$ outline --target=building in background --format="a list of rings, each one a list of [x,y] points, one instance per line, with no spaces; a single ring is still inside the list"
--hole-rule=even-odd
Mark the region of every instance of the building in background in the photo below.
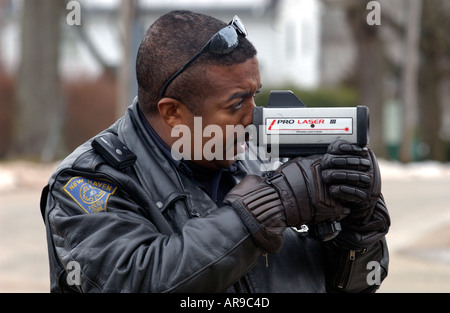
[[[274,87],[290,85],[305,88],[316,88],[320,83],[320,37],[321,13],[319,0],[280,0],[213,0],[180,0],[176,1],[158,0],[137,0],[137,12],[134,28],[134,46],[137,46],[146,30],[158,17],[171,10],[180,9],[187,9],[211,15],[225,21],[231,20],[235,14],[239,15],[249,32],[249,38],[258,50],[262,77],[265,85]],[[62,56],[60,66],[63,77],[67,79],[83,77],[87,75],[100,75],[105,64],[111,67],[118,67],[122,59],[121,46],[119,12],[121,0],[79,0],[81,8],[81,26],[74,25],[70,26],[62,18],[63,35],[61,49]],[[19,41],[19,20],[21,1],[15,1],[4,1],[1,9],[2,23],[0,27],[0,42],[2,63],[7,64],[7,69],[13,71],[20,60]]]

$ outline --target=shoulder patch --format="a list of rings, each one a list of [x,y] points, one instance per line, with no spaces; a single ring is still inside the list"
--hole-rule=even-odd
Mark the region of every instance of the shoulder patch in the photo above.
[[[106,213],[107,202],[109,198],[116,190],[117,186],[106,180],[94,179],[89,179],[82,177],[74,177],[63,187],[64,191],[88,214],[105,211]]]

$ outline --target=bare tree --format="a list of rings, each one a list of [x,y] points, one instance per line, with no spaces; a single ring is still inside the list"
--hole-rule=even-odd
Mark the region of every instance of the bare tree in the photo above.
[[[402,7],[404,16],[400,16],[389,6],[387,1],[379,1],[383,7],[382,27],[368,25],[364,19],[367,15],[366,6],[369,1],[351,0],[321,0],[327,5],[339,5],[344,9],[355,40],[357,55],[354,80],[360,96],[360,103],[369,106],[371,114],[371,134],[382,128],[381,111],[381,104],[383,100],[382,82],[386,73],[395,77],[400,91],[400,97],[403,109],[402,120],[400,160],[404,162],[414,161],[417,156],[417,142],[428,148],[427,154],[421,155],[434,160],[446,161],[449,146],[443,137],[443,123],[444,105],[449,104],[448,89],[450,78],[450,4],[447,0],[405,0],[395,4]],[[401,58],[389,56],[383,44],[386,33],[392,33],[393,37],[402,49]],[[371,138],[371,144],[378,155],[384,155],[384,144],[376,133]],[[384,34],[379,34],[382,28]]]
[[[429,147],[429,158],[440,161],[446,161],[445,141],[442,137],[442,118],[444,101],[443,94],[440,90],[440,88],[450,76],[450,6],[447,0],[429,0],[423,1],[422,20],[422,26],[420,42],[421,61],[419,83],[420,88],[419,105],[420,127],[419,139]]]
[[[347,0],[345,4],[347,20],[355,40],[357,55],[357,59],[355,65],[355,79],[359,97],[359,103],[368,107],[370,111],[371,134],[370,141],[371,148],[380,156],[385,156],[386,152],[382,134],[382,129],[383,125],[382,121],[383,93],[383,80],[385,71],[384,62],[384,53],[382,41],[380,37],[380,30],[378,25],[369,25],[367,22],[368,11],[366,6],[369,1],[353,0]]]
[[[61,98],[60,79],[58,73],[60,25],[60,17],[65,5],[59,0],[28,0],[23,2],[23,14],[21,22],[21,61],[18,73],[16,92],[18,103],[14,131],[14,154],[29,158],[37,158],[41,157],[50,138],[56,138],[51,136],[52,131],[58,131],[50,128],[60,119]]]
[[[402,131],[403,135],[400,156],[401,162],[409,162],[413,160],[412,150],[417,122],[418,74],[419,50],[420,21],[422,6],[422,0],[411,0],[406,2],[408,15],[406,26],[406,40],[404,52],[404,57],[402,85],[403,119],[403,124]]]
[[[385,56],[383,44],[380,34],[380,26],[377,24],[368,23],[368,16],[371,11],[367,9],[368,0],[321,0],[327,7],[338,7],[343,10],[353,38],[356,54],[356,59],[354,63],[354,72],[350,81],[356,89],[358,94],[358,103],[367,106],[370,111],[370,119],[371,129],[370,144],[372,149],[380,156],[386,156],[386,149],[382,132],[383,123],[382,119],[383,99],[384,101],[383,88],[383,82],[385,71]]]
[[[136,5],[136,0],[122,0],[120,11],[121,29],[121,37],[122,57],[119,70],[118,81],[118,98],[116,112],[117,117],[122,116],[129,105],[132,97],[131,92],[131,85],[133,69],[133,62],[132,64],[134,48],[133,50],[134,41],[133,26],[135,22],[137,10]]]

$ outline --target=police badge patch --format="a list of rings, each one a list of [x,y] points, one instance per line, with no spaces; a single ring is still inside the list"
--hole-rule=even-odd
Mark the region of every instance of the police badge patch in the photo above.
[[[63,188],[66,193],[88,214],[106,211],[107,202],[110,196],[116,191],[117,187],[109,181],[103,180],[88,179],[81,177],[74,177]]]

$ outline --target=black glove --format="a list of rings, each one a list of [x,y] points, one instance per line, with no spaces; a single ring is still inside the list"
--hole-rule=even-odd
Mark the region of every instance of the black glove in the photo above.
[[[286,214],[277,192],[273,187],[267,184],[263,178],[255,175],[248,175],[226,195],[224,202],[230,204],[242,219],[244,223],[250,231],[255,242],[259,246],[266,252],[275,253],[280,250],[284,242],[283,233],[286,227]]]
[[[267,181],[276,188],[280,196],[282,202],[286,210],[286,218],[288,226],[298,227],[304,224],[311,225],[315,225],[324,221],[339,221],[351,211],[329,195],[327,186],[322,182],[321,155],[314,155],[306,157],[299,157],[292,160],[283,165],[278,169],[274,173]]]
[[[374,154],[371,150],[365,147],[363,148],[355,144],[351,144],[342,140],[338,140],[329,145],[327,153],[322,158],[321,165],[323,170],[322,175],[323,180],[329,187],[330,195],[337,201],[341,202],[345,206],[350,208],[351,212],[348,218],[353,219],[356,223],[361,224],[367,223],[371,216],[378,200],[381,194],[381,177],[379,167]]]
[[[351,211],[333,199],[329,194],[326,185],[322,182],[320,165],[322,156],[316,155],[307,157],[299,157],[288,162],[272,173],[267,180],[255,175],[248,175],[226,195],[224,202],[232,205],[235,210],[249,229],[254,239],[260,247],[266,251],[275,253],[280,249],[283,243],[282,233],[287,226],[299,227],[304,224],[315,225],[325,221],[339,221]]]
[[[338,246],[351,250],[356,249],[366,249],[382,239],[388,232],[390,225],[390,217],[382,194],[374,206],[373,211],[367,222],[364,224],[356,224],[353,219],[345,219],[341,221],[342,229],[338,236],[334,239]]]

